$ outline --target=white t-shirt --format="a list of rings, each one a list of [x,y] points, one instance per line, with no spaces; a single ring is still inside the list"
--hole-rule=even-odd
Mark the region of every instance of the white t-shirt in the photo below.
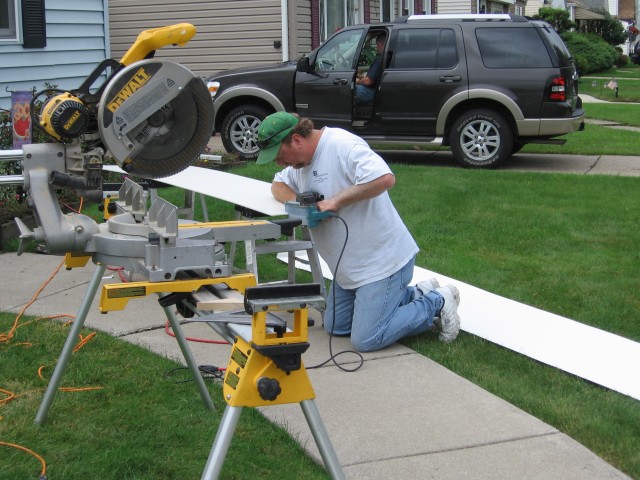
[[[385,191],[379,196],[352,204],[336,212],[348,225],[348,241],[338,269],[336,279],[342,288],[351,289],[388,277],[399,270],[416,255],[419,249]],[[314,191],[329,199],[339,192],[356,184],[365,184],[392,172],[386,162],[378,155],[360,138],[342,129],[325,127],[310,164],[302,169],[285,168],[274,176],[274,181],[285,183],[297,193]],[[345,225],[337,218],[329,218],[310,230],[318,251],[335,275],[336,266],[346,237]]]

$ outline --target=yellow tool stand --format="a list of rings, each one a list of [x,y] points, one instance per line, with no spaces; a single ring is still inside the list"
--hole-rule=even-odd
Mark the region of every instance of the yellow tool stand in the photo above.
[[[324,307],[325,302],[318,283],[281,286],[262,286],[247,288],[245,292],[245,311],[252,316],[250,329],[245,325],[227,325],[236,335],[224,380],[223,393],[227,405],[201,479],[213,480],[218,478],[243,407],[267,406],[294,403],[300,403],[325,465],[332,479],[341,479],[345,477],[314,402],[315,394],[300,356],[308,349],[308,306]],[[285,321],[277,317],[270,319],[271,312],[278,311],[293,312],[293,330],[289,330]]]
[[[170,324],[188,367],[192,374],[202,400],[209,409],[216,410],[208,391],[178,320],[171,308],[163,305],[162,298],[177,292],[194,292],[204,286],[223,283],[243,293],[247,287],[256,285],[255,277],[251,274],[240,274],[229,277],[184,279],[167,282],[136,282],[103,285],[103,289],[99,309],[103,313],[113,310],[123,310],[130,299],[143,297],[155,293],[159,295],[166,317]],[[106,269],[104,264],[98,263],[94,273],[67,337],[61,353],[36,415],[35,423],[40,425],[45,422],[79,334],[84,324],[90,307],[97,292]],[[71,255],[67,255],[67,268],[81,265],[84,257],[79,257],[75,261]]]

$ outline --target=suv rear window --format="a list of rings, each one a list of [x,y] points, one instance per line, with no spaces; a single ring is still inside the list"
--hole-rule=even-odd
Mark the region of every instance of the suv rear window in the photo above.
[[[441,69],[454,68],[458,61],[455,35],[453,29],[405,29],[398,32],[398,36],[396,50],[391,68],[402,69]]]
[[[535,28],[477,28],[476,35],[483,62],[487,68],[541,68],[552,67],[552,61],[542,39]]]
[[[543,30],[541,28],[541,33],[544,37],[546,31],[552,44],[552,47],[560,61],[560,66],[568,66],[572,65],[572,58],[571,54],[560,36],[554,29],[546,26]]]

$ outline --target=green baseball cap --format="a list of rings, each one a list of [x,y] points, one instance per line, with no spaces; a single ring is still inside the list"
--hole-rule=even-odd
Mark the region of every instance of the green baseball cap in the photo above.
[[[274,160],[279,150],[283,140],[292,132],[299,121],[297,117],[289,113],[281,111],[270,115],[263,120],[258,130],[258,143],[260,150],[256,163],[259,164],[265,164]]]

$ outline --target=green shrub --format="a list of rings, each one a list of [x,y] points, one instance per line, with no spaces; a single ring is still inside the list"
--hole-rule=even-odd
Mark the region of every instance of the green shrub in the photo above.
[[[624,67],[628,65],[629,61],[629,57],[621,52],[619,52],[618,57],[614,63],[616,67]]]
[[[579,74],[584,75],[590,73],[608,69],[612,67],[619,60],[620,56],[615,48],[593,34],[583,34],[572,32],[564,32],[562,37],[569,50],[576,60],[576,64]]]

